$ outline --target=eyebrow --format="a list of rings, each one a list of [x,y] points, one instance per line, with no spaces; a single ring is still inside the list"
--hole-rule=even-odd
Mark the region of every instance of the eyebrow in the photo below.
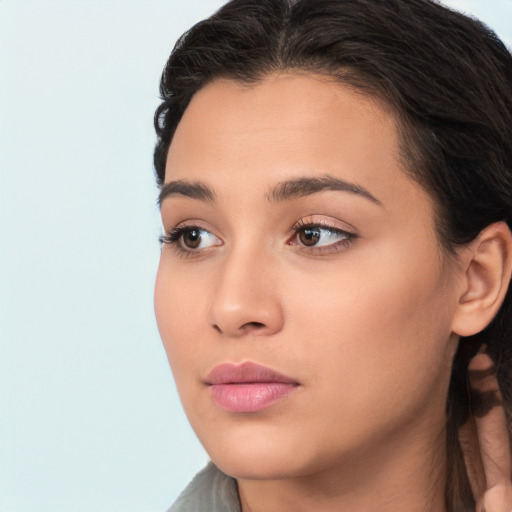
[[[377,204],[382,206],[381,201],[371,194],[368,190],[361,186],[326,174],[325,176],[317,178],[306,177],[289,180],[280,183],[270,191],[267,197],[270,201],[279,202],[291,199],[315,194],[324,191],[340,191],[355,194],[363,197]],[[215,194],[209,187],[200,182],[190,182],[183,180],[177,180],[163,185],[158,198],[158,204],[160,207],[165,199],[174,196],[179,196],[211,202],[215,201]]]
[[[215,201],[215,194],[211,189],[202,183],[198,182],[190,182],[182,180],[173,181],[163,185],[158,197],[158,204],[160,207],[165,199],[174,196],[179,196],[206,201]]]
[[[280,183],[272,190],[268,196],[269,200],[274,201],[281,201],[315,194],[324,191],[342,191],[361,196],[381,206],[381,201],[371,194],[368,190],[361,186],[326,174],[325,176],[317,178],[304,177],[285,181]]]

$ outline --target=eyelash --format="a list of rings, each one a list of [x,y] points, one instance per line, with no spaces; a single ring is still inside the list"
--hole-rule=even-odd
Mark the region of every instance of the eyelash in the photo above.
[[[173,228],[172,230],[165,234],[159,237],[159,242],[162,244],[167,244],[172,245],[177,243],[182,235],[186,232],[195,229],[201,229],[196,226],[183,226],[181,227]]]
[[[291,236],[288,240],[287,244],[301,247],[304,250],[315,253],[331,253],[350,246],[357,237],[357,235],[342,229],[335,227],[324,221],[308,222],[301,218],[291,229]],[[195,230],[209,233],[208,230],[196,225],[182,225],[174,228],[167,233],[159,237],[159,241],[162,245],[167,244],[177,251],[178,255],[184,257],[198,254],[208,248],[196,251],[190,248],[184,248],[180,241],[185,234]],[[317,229],[335,235],[343,236],[344,238],[337,242],[326,246],[309,246],[291,241],[296,239],[302,231],[308,229]]]
[[[165,245],[169,245],[177,252],[180,257],[185,257],[193,255],[198,253],[201,251],[195,251],[191,249],[184,248],[180,242],[185,234],[195,230],[205,232],[209,231],[197,225],[182,225],[174,228],[170,230],[170,231],[159,237],[160,244]]]

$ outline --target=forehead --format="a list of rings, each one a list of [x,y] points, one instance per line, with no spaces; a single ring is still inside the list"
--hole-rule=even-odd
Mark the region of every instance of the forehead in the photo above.
[[[224,79],[215,80],[196,93],[178,126],[169,150],[166,169],[166,182],[181,179],[196,180],[230,188],[245,184],[248,191],[284,180],[306,175],[333,175],[376,191],[389,200],[405,192],[404,188],[419,188],[404,172],[395,117],[388,108],[379,101],[326,77],[310,74],[282,73],[269,76],[254,84],[247,85]]]
[[[381,139],[391,154],[396,147],[396,133],[394,117],[376,100],[323,76],[307,74],[285,73],[268,77],[254,84],[242,84],[226,79],[218,79],[207,85],[194,95],[179,124],[171,144],[169,153],[171,157],[180,150],[184,137],[188,144],[196,144],[203,150],[213,151],[220,156],[222,150],[236,142],[245,142],[246,150],[254,149],[268,135],[274,139],[274,145],[285,149],[300,140],[314,142],[320,135],[328,143],[334,140],[347,146],[361,147],[366,139]]]

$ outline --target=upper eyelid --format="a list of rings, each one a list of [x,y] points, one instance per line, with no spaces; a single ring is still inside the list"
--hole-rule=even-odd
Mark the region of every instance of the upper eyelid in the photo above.
[[[336,227],[330,225],[326,225],[315,223],[307,223],[302,225],[292,228],[291,233],[291,238],[293,239],[297,237],[299,233],[302,229],[311,228],[319,228],[319,229],[332,234],[343,236],[345,240],[352,240],[359,237],[356,233],[342,228]]]
[[[315,227],[326,230],[326,231],[330,230],[334,232],[349,232],[347,229],[333,225],[328,223],[314,222],[305,222],[303,223],[298,223],[293,226],[291,230],[295,231],[299,230],[303,228]]]
[[[172,224],[169,228],[165,228],[165,221],[164,224],[164,230],[166,233],[173,232],[180,230],[183,230],[196,228],[201,230],[206,231],[217,237],[220,237],[215,234],[215,230],[204,221],[197,219],[187,220],[181,221],[175,224]]]
[[[292,233],[304,227],[315,227],[315,226],[334,231],[347,233],[354,236],[358,236],[358,232],[355,227],[345,222],[332,218],[327,219],[325,218],[317,218],[316,214],[315,215],[307,216],[300,219],[294,223],[290,230]]]
[[[208,233],[215,238],[219,239],[220,237],[214,233],[211,229],[206,228],[198,224],[193,223],[189,224],[183,223],[185,224],[179,224],[167,232],[169,234],[175,233],[182,234],[188,231],[191,231],[195,229],[204,232]]]

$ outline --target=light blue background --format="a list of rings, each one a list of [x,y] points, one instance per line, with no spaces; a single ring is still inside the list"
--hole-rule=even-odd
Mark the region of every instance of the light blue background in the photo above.
[[[182,413],[155,324],[152,305],[152,290],[159,252],[157,240],[160,230],[152,165],[153,135],[152,116],[158,101],[158,79],[176,38],[195,22],[222,5],[216,0],[173,1],[0,0],[0,511],[5,512],[163,512],[206,459]],[[447,3],[476,14],[496,29],[510,47],[512,43],[512,0],[454,0]]]

